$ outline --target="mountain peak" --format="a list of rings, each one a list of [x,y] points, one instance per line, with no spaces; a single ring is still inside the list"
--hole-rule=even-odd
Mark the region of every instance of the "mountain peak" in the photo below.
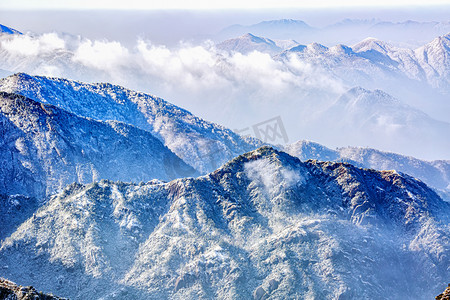
[[[332,53],[336,55],[347,55],[354,54],[353,49],[345,45],[341,44],[339,44],[334,46],[330,48],[329,49],[330,53]]]
[[[222,50],[236,52],[240,52],[245,54],[253,51],[268,52],[273,54],[281,51],[282,49],[272,40],[267,38],[261,37],[255,35],[250,33],[247,33],[237,38],[229,39],[217,44],[217,48]]]
[[[373,37],[369,37],[351,47],[352,48],[354,52],[366,52],[372,50],[374,50],[382,53],[385,54],[389,51],[388,50],[389,45],[383,41]]]
[[[315,53],[323,53],[327,51],[328,49],[327,47],[318,43],[315,42],[308,45],[307,44],[307,49],[312,52]]]

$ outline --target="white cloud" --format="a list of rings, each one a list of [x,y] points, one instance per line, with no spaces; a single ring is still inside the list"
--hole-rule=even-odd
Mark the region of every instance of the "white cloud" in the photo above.
[[[127,65],[131,58],[128,49],[124,47],[118,42],[98,41],[84,40],[74,52],[73,61],[78,62],[86,66],[106,71],[122,67]]]
[[[236,53],[232,54],[219,51],[212,42],[205,42],[200,45],[180,44],[176,47],[170,48],[139,39],[132,48],[115,41],[83,39],[79,37],[61,36],[52,33],[33,37],[28,35],[16,36],[0,39],[0,69],[39,75],[57,76],[89,82],[109,82],[122,85],[129,88],[151,93],[189,110],[199,116],[234,129],[241,129],[280,115],[289,134],[295,131],[296,136],[289,136],[291,140],[302,138],[301,123],[307,120],[310,109],[317,105],[317,99],[333,99],[344,90],[341,83],[315,67],[301,62],[293,56],[285,60],[276,60],[267,54],[255,51],[247,54]],[[314,91],[317,95],[311,96],[310,91]]]
[[[410,135],[401,134],[406,131],[385,117],[380,117],[370,135],[361,125],[360,113],[344,132],[338,124],[349,120],[349,115],[340,115],[334,118],[324,118],[323,114],[347,88],[337,76],[323,66],[305,61],[295,55],[289,55],[282,59],[276,59],[267,54],[255,51],[247,54],[226,53],[215,48],[213,42],[206,42],[200,45],[180,44],[176,47],[170,48],[139,39],[132,48],[115,41],[83,39],[79,37],[49,33],[38,36],[20,35],[0,37],[0,69],[37,75],[57,76],[89,82],[109,82],[156,95],[184,108],[201,117],[250,135],[255,125],[280,115],[289,140],[309,139],[332,146],[362,145],[421,156],[416,153],[407,152],[412,148]],[[380,139],[375,140],[373,132],[382,133]],[[401,139],[405,140],[404,145],[398,146]],[[407,123],[408,128],[418,128]]]
[[[11,54],[15,54],[25,56],[36,56],[41,54],[53,52],[65,48],[65,41],[61,38],[55,33],[47,33],[37,37],[33,37],[29,35],[25,35],[3,36],[0,41],[1,47]]]

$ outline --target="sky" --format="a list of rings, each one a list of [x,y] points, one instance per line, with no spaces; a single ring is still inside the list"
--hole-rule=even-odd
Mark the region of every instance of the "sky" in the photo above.
[[[203,0],[188,1],[182,0],[149,1],[147,0],[129,0],[125,1],[119,0],[98,0],[96,1],[88,0],[3,0],[0,3],[0,9],[102,9],[147,9],[151,10],[158,9],[251,9],[278,8],[327,8],[334,7],[338,8],[347,7],[391,7],[414,6],[446,5],[450,4],[450,0],[399,0],[395,1],[389,0],[375,0],[365,1],[343,0],[338,1],[332,0],[322,0],[318,1],[304,0],[252,0],[248,1],[236,0],[219,1]]]

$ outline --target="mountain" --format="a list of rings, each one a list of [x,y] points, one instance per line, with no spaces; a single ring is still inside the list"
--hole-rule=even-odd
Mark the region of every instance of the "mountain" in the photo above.
[[[416,57],[413,50],[395,47],[390,44],[374,38],[367,38],[350,47],[340,44],[330,48],[324,46],[317,43],[313,43],[307,46],[300,46],[289,49],[279,55],[279,59],[286,59],[289,54],[294,54],[299,58],[306,62],[321,66],[336,76],[349,84],[363,84],[372,80],[379,81],[388,79],[399,80],[407,80],[426,81],[425,72],[421,64]]]
[[[418,94],[424,98],[430,95],[434,95],[433,90],[447,96],[450,92],[450,60],[450,34],[439,37],[415,50],[394,46],[390,43],[372,37],[366,38],[350,47],[340,44],[330,48],[317,43],[312,43],[306,46],[302,45],[295,46],[275,56],[279,60],[288,62],[292,55],[304,62],[323,70],[337,79],[341,80],[348,85],[357,85],[369,88],[377,87],[390,92],[395,92],[399,95],[408,95],[404,98]]]
[[[0,35],[3,34],[22,34],[22,33],[14,29],[1,24],[0,25]]]
[[[449,34],[435,38],[433,41],[417,49],[415,52],[419,62],[423,68],[428,80],[434,85],[443,88],[450,89],[450,32]]]
[[[64,79],[39,76],[32,76],[21,73],[0,80],[0,90],[20,94],[40,102],[54,105],[80,116],[87,117],[102,121],[113,120],[129,124],[151,133],[176,154],[184,161],[202,173],[214,170],[222,164],[236,156],[256,148],[262,143],[255,139],[245,139],[232,131],[221,126],[204,120],[183,109],[171,104],[160,98],[147,94],[126,89],[120,86],[103,83],[90,84]]]
[[[373,38],[369,38],[351,47],[345,45],[339,44],[332,47],[327,47],[318,43],[313,43],[306,45],[298,45],[280,53],[273,58],[287,64],[294,58],[322,72],[347,86],[361,86],[369,88],[380,86],[389,91],[395,85],[399,90],[405,85],[410,86],[412,81],[417,82],[425,79],[424,85],[427,85],[425,74],[413,57],[415,53],[411,50],[395,48],[383,42]]]
[[[391,45],[375,38],[368,38],[352,46],[352,48],[358,55],[367,59],[374,63],[377,63],[385,65],[393,69],[398,69],[401,73],[410,78],[422,81],[422,80],[426,80],[425,74],[421,64],[417,59],[413,50],[391,46]]]
[[[249,32],[261,36],[269,37],[272,39],[294,39],[302,43],[306,43],[317,42],[328,46],[341,43],[346,44],[353,44],[369,36],[373,36],[391,43],[403,48],[414,49],[426,43],[437,36],[444,35],[450,32],[450,21],[434,22],[421,22],[412,20],[408,20],[399,22],[392,22],[375,19],[351,19],[347,18],[336,23],[322,27],[313,27],[300,20],[293,20],[285,19],[264,21],[259,23],[245,26],[236,24],[225,28],[215,36],[216,39],[221,40],[232,38]]]
[[[249,33],[244,35],[237,38],[227,40],[220,43],[216,45],[217,48],[223,50],[230,52],[238,52],[246,54],[253,51],[266,52],[266,53],[275,54],[292,47],[298,43],[292,40],[277,40],[275,41],[267,38],[259,37],[253,35]]]
[[[333,150],[315,142],[302,140],[283,147],[283,151],[302,160],[315,159],[325,161],[346,162],[362,168],[368,168],[378,170],[395,170],[412,176],[421,180],[434,189],[446,200],[450,203],[450,161],[443,160],[430,162],[411,157],[389,152],[380,151],[375,149],[358,147],[344,147]]]
[[[433,157],[439,157],[448,158],[448,150],[450,146],[450,123],[440,121],[432,118],[420,110],[405,104],[385,92],[378,90],[372,91],[357,87],[351,89],[325,110],[316,114],[316,121],[310,122],[311,130],[322,123],[322,129],[318,134],[325,140],[337,145],[348,144],[366,145],[370,147],[381,148],[385,145],[389,145],[391,151],[424,158]],[[322,120],[328,120],[325,124]],[[428,156],[424,157],[425,152]]]
[[[311,44],[307,46],[296,46],[273,57],[288,66],[293,60],[298,60],[320,73],[342,83],[344,87],[360,86],[366,89],[377,89],[382,90],[400,99],[405,103],[423,111],[437,119],[447,122],[450,111],[450,105],[447,100],[450,93],[449,77],[450,71],[450,62],[446,61],[450,54],[448,35],[436,39],[431,43],[416,50],[396,47],[388,43],[375,38],[367,38],[350,47],[343,45],[339,45],[329,48],[319,44]]]
[[[73,182],[88,183],[101,179],[106,179],[139,182],[155,179],[168,180],[190,174],[177,174],[174,165],[194,176],[195,171],[180,159],[148,132],[116,121],[101,122],[78,116],[52,105],[38,102],[20,95],[0,92],[0,127],[2,138],[0,145],[0,163],[2,167],[0,174],[0,189],[2,194],[9,195],[21,194],[26,197],[41,199],[61,190],[67,185]]]
[[[397,172],[360,169],[349,164],[300,160],[285,153],[264,147],[238,157],[206,176],[173,180],[168,183],[129,184],[104,180],[90,185],[73,184],[51,199],[9,237],[2,242],[0,248],[0,267],[3,275],[14,281],[26,283],[71,299],[267,299],[314,298],[318,299],[357,298],[383,299],[402,298],[429,299],[440,292],[450,275],[448,268],[449,243],[448,239],[450,206],[419,180]]]
[[[388,41],[398,46],[405,48],[414,49],[422,45],[437,36],[445,34],[450,31],[450,22],[446,21],[442,22],[421,22],[410,20],[399,22],[391,22],[374,19],[346,19],[334,24],[322,28],[318,34],[318,40],[326,41],[329,43],[345,43],[352,44],[369,36],[374,36],[382,40]]]

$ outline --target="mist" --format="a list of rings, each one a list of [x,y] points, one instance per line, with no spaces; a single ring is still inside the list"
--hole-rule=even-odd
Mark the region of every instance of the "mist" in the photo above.
[[[267,17],[281,16],[281,11],[238,12],[199,11],[119,12],[114,11],[66,12],[54,15],[49,23],[39,21],[37,16],[51,16],[45,12],[13,12],[9,17],[21,15],[24,28],[15,28],[22,31],[35,30],[19,36],[1,36],[0,41],[0,69],[12,72],[24,72],[34,75],[56,76],[88,82],[108,82],[155,95],[184,108],[201,117],[245,134],[255,135],[254,126],[279,117],[285,130],[283,139],[265,141],[277,144],[291,143],[301,139],[317,141],[329,147],[367,146],[414,156],[425,159],[449,159],[448,115],[450,111],[447,94],[425,83],[402,77],[385,77],[384,71],[370,70],[362,75],[348,76],[347,69],[329,68],[295,54],[287,54],[282,57],[256,51],[245,53],[224,51],[216,47],[216,40],[220,31],[234,22],[250,25]],[[389,107],[374,118],[374,111],[355,118],[349,112],[333,113],[341,97],[357,85],[372,91],[380,89],[390,94],[403,105],[396,108],[409,112],[400,119],[393,116],[397,113]],[[343,11],[314,12],[310,10],[311,16],[305,11],[284,12],[283,17],[310,18],[311,25],[325,26],[346,15]],[[395,21],[402,20],[405,13],[424,21],[445,16],[431,9],[422,14],[417,11],[402,13],[392,10],[381,17]],[[417,130],[417,124],[425,124],[430,131]],[[347,17],[359,12],[347,10]],[[7,24],[13,27],[19,18]],[[31,16],[25,23],[23,16]],[[341,126],[335,126],[338,118]]]

